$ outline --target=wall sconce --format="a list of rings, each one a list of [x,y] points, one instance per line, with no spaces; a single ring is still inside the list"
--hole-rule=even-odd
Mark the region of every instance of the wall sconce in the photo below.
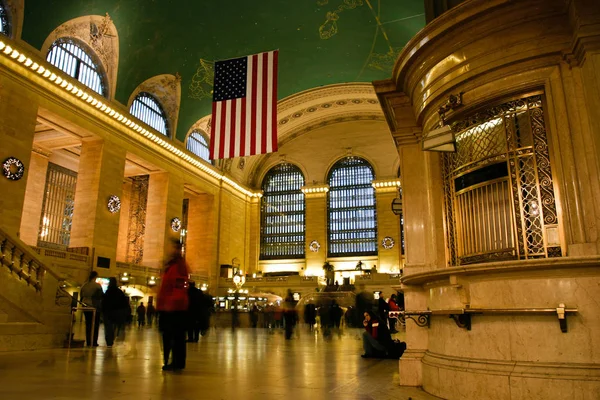
[[[121,282],[129,282],[130,277],[128,273],[126,272],[124,272],[120,277]]]
[[[156,280],[155,276],[152,276],[147,279],[147,284],[148,286],[152,286],[156,285]]]

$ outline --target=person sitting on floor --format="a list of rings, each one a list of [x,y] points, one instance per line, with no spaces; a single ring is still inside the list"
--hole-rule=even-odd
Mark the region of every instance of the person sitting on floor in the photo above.
[[[385,323],[381,323],[377,317],[371,311],[366,311],[364,314],[364,319],[363,324],[365,328],[365,332],[363,332],[363,347],[364,351],[363,358],[385,358],[387,355],[387,349],[391,346],[392,341],[390,333]]]

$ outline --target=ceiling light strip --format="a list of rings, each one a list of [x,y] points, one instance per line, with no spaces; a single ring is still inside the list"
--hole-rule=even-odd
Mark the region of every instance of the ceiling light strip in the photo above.
[[[86,92],[81,88],[76,85],[81,83],[74,84],[65,79],[50,70],[52,69],[43,66],[35,62],[25,54],[17,50],[0,40],[0,53],[10,57],[14,62],[18,62],[41,76],[50,82],[55,84],[64,90],[74,95],[80,100],[95,108],[125,127],[132,131],[140,134],[213,177],[222,181],[228,184],[240,192],[250,197],[262,197],[262,193],[249,190],[240,185],[226,176],[220,174],[171,144],[156,134],[141,126],[137,123],[130,119],[131,115],[125,116],[105,103],[94,95]]]

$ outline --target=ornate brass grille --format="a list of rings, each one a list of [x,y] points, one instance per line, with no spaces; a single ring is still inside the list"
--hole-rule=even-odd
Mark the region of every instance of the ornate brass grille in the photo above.
[[[77,173],[53,163],[49,163],[47,171],[41,217],[39,231],[38,246],[43,247],[56,247],[63,248],[69,245],[74,207],[74,203],[77,178]]]
[[[456,153],[444,155],[443,165],[448,251],[450,262],[454,265],[509,259],[521,259],[562,256],[560,243],[549,243],[546,233],[548,229],[558,230],[558,222],[541,95],[535,95],[504,103],[473,115],[452,125],[456,135]]]
[[[129,223],[127,241],[128,239],[127,252],[127,263],[142,265],[146,217],[148,193],[149,175],[143,176],[136,176],[131,178],[132,182],[131,198],[129,214]]]

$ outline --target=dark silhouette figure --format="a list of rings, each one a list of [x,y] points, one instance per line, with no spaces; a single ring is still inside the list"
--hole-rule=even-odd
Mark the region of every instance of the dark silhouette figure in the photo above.
[[[202,292],[196,287],[194,282],[190,282],[188,292],[189,303],[188,316],[188,337],[187,342],[198,342],[200,334],[201,326],[200,328],[201,311],[203,298]]]
[[[121,289],[118,288],[116,277],[111,277],[109,280],[109,284],[106,292],[104,295],[102,303],[105,332],[105,339],[108,347],[110,347],[114,344],[115,336],[115,331],[120,332],[123,328],[127,312],[129,307],[129,303],[127,298]]]
[[[288,289],[287,295],[284,301],[283,310],[283,315],[285,327],[285,338],[289,340],[292,338],[293,330],[296,324],[297,320],[297,313],[295,308],[297,302],[294,300],[292,292]]]
[[[250,319],[252,328],[256,328],[258,324],[259,310],[256,304],[251,308],[250,313]]]
[[[162,333],[164,362],[163,370],[179,370],[185,368],[186,360],[186,346],[185,339],[187,326],[186,325],[189,302],[187,289],[188,285],[189,267],[181,255],[182,248],[180,242],[173,240],[171,258],[167,264],[162,276],[157,305],[159,313],[159,328]],[[172,352],[172,363],[168,363]]]
[[[138,327],[141,327],[145,325],[146,308],[143,303],[144,302],[141,302],[137,309],[137,317]]]
[[[210,325],[210,320],[211,314],[214,312],[213,299],[211,294],[200,291],[201,298],[199,315],[200,315],[199,325],[200,327],[200,332],[202,336],[206,335],[209,329]]]
[[[154,317],[156,312],[156,311],[151,301],[150,303],[149,301],[146,313],[148,325],[151,326],[152,326]]]
[[[381,293],[378,302],[378,315],[379,319],[382,323],[387,325],[388,317],[388,313],[390,309],[388,304],[383,297],[383,293],[382,295]]]
[[[92,271],[89,276],[88,281],[82,286],[81,291],[82,301],[86,307],[92,307],[96,309],[95,316],[93,311],[84,311],[85,322],[86,326],[86,343],[88,347],[94,346],[98,346],[98,336],[100,321],[100,313],[102,309],[102,305],[103,291],[101,285],[95,281],[98,276],[97,271]],[[93,326],[93,338],[92,335],[92,324]]]
[[[316,306],[311,303],[307,303],[304,309],[304,322],[309,325],[310,332],[311,331],[313,331],[315,323],[316,323]]]
[[[339,306],[335,300],[333,300],[331,305],[330,312],[332,327],[339,329],[342,316],[343,312],[342,308]]]

